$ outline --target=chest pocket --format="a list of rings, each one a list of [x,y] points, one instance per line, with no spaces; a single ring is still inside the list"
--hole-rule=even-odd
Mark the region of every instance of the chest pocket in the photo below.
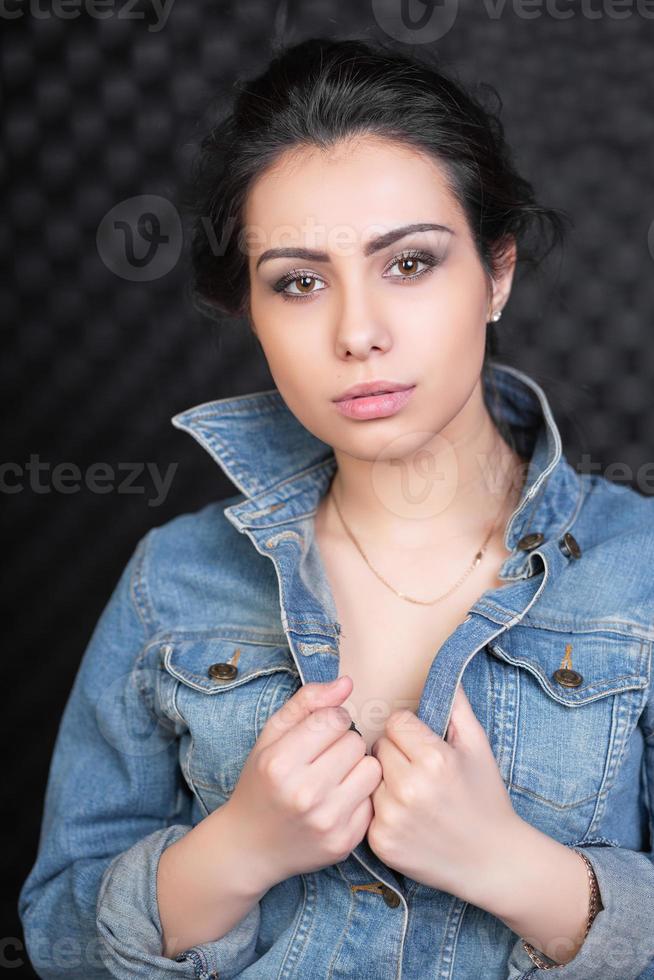
[[[562,841],[586,832],[599,821],[609,790],[615,781],[626,744],[645,702],[649,683],[651,643],[640,638],[605,631],[563,632],[517,625],[488,644],[491,654],[503,663],[497,672],[500,717],[504,718],[502,756],[514,807],[522,817]]]
[[[163,647],[162,664],[172,684],[171,699],[175,715],[185,723],[180,739],[180,764],[187,783],[208,814],[229,799],[239,779],[243,766],[267,720],[302,685],[289,647],[256,643],[249,640],[221,638],[174,639]]]

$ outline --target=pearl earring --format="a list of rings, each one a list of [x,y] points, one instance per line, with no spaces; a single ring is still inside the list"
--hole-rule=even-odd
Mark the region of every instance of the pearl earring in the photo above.
[[[492,314],[491,318],[492,322],[496,322],[499,321],[502,315],[502,310],[497,310]]]

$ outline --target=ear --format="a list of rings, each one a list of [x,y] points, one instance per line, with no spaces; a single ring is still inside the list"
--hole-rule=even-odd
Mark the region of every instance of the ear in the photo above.
[[[509,300],[517,259],[517,245],[515,236],[508,234],[493,245],[493,259],[495,267],[495,275],[492,279],[489,300],[489,316],[495,310],[503,310]]]

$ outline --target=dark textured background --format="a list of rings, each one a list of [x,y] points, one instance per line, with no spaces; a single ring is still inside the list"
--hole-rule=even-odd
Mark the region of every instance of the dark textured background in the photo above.
[[[178,0],[160,31],[148,2],[133,8],[143,19],[119,17],[119,1],[109,18],[37,16],[23,4],[20,18],[2,17],[3,162],[7,218],[0,228],[3,279],[0,301],[4,329],[1,387],[5,408],[4,459],[23,467],[33,454],[46,467],[40,480],[46,488],[57,463],[75,463],[84,475],[93,462],[115,467],[111,492],[37,492],[25,478],[20,493],[3,491],[3,719],[5,828],[0,966],[23,960],[13,975],[32,976],[20,945],[15,896],[35,857],[49,759],[61,713],[91,631],[136,541],[151,527],[235,491],[206,453],[170,423],[170,415],[201,401],[273,386],[262,355],[241,322],[211,323],[192,310],[188,295],[187,228],[174,234],[171,247],[184,246],[179,261],[150,281],[129,280],[107,268],[96,243],[97,228],[107,211],[134,195],[159,195],[175,203],[212,98],[228,95],[236,76],[264,66],[274,37],[292,41],[314,34],[384,36],[377,12],[396,3],[294,2]],[[520,4],[461,2],[453,27],[433,46],[464,81],[486,81],[496,86],[504,102],[502,117],[522,170],[544,203],[568,210],[575,222],[564,253],[548,264],[545,278],[517,280],[500,327],[504,358],[531,373],[549,393],[573,465],[584,451],[609,478],[625,479],[608,464],[625,463],[628,483],[649,494],[654,486],[639,484],[636,470],[652,458],[654,347],[651,341],[653,180],[654,23],[633,11],[617,19],[609,2],[558,3],[573,16],[520,16]],[[157,507],[147,471],[135,481],[141,493],[117,491],[126,461],[177,466],[169,494]]]

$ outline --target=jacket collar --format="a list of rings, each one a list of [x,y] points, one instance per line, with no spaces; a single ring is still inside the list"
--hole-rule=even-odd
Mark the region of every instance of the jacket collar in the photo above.
[[[276,527],[301,520],[314,512],[337,467],[332,448],[308,431],[289,410],[276,387],[268,390],[198,404],[171,417],[172,425],[191,434],[212,457],[246,499],[224,509],[227,517],[238,529]],[[518,452],[530,462],[520,500],[506,525],[505,546],[511,552],[526,532],[539,531],[547,538],[561,535],[573,521],[581,502],[581,480],[562,454],[561,437],[545,392],[532,378],[515,367],[489,360],[483,370],[491,373],[497,397],[489,407],[495,416],[503,418],[512,430]],[[511,576],[524,570],[524,552],[506,561],[502,574]]]

